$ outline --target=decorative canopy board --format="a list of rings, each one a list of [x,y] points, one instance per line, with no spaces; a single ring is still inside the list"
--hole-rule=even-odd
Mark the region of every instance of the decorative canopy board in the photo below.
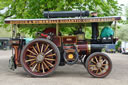
[[[8,24],[58,24],[73,23],[85,23],[100,22],[108,22],[117,21],[121,19],[121,17],[113,16],[109,16],[111,17],[96,17],[82,18],[84,17],[78,18],[49,18],[45,19],[47,18],[39,19],[5,19],[5,23]]]

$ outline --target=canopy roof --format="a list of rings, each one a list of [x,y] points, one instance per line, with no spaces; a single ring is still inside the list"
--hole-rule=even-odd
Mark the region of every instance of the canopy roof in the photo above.
[[[113,16],[109,16],[111,17],[92,17],[84,18],[86,17],[82,18],[84,17],[78,18],[50,18],[36,19],[5,19],[5,23],[8,24],[57,24],[72,23],[85,23],[100,22],[110,22],[117,21],[121,19],[121,17]]]

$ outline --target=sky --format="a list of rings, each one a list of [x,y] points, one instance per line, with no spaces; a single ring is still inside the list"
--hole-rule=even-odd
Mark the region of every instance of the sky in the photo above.
[[[122,6],[123,12],[124,15],[125,11],[125,6],[127,6],[128,4],[128,0],[118,0],[118,3],[119,5],[124,4],[124,6]]]
[[[124,5],[128,4],[128,0],[118,0],[118,3],[121,4],[126,4]]]
[[[128,0],[118,0],[118,3],[119,5],[124,4],[124,6],[122,6],[122,12],[123,14],[122,19],[124,20],[128,19],[125,17],[125,6],[128,6]]]

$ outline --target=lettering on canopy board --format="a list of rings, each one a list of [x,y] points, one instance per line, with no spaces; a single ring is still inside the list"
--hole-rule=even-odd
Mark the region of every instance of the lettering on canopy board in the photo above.
[[[10,24],[49,24],[62,23],[84,23],[97,22],[104,22],[113,21],[116,19],[114,18],[96,18],[92,19],[62,19],[58,20],[60,19],[54,20],[22,20],[10,21]]]

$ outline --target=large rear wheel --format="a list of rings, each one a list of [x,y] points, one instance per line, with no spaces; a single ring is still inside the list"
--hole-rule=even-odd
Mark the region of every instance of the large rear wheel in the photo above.
[[[52,73],[53,73],[56,68],[59,64],[60,60],[60,53],[57,47],[54,43],[49,40],[45,39],[36,39],[32,41],[23,48],[21,55],[21,60],[20,58],[22,66],[26,72],[32,76],[38,77],[42,77],[47,76]]]
[[[107,76],[111,71],[112,67],[112,63],[110,59],[106,54],[100,52],[96,52],[92,54],[87,58],[87,60],[85,64],[90,75],[94,76],[92,77],[102,78]]]

